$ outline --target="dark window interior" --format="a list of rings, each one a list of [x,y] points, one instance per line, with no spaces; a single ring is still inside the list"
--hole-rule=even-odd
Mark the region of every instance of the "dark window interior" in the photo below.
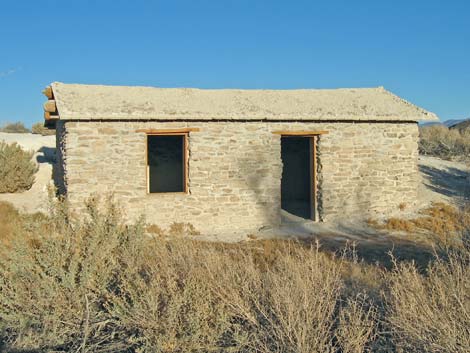
[[[312,218],[311,209],[312,211],[311,192],[311,157],[310,138],[306,137],[281,137],[281,156],[283,164],[283,170],[281,184],[281,207],[286,211],[296,216],[308,219]]]
[[[185,155],[184,151],[185,139],[185,135],[148,135],[148,154],[149,182],[149,193],[178,192],[185,192]]]

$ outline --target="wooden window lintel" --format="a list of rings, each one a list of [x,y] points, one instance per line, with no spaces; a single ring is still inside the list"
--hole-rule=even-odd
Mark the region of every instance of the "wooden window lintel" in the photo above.
[[[277,135],[290,136],[314,136],[319,135],[328,134],[328,131],[318,130],[320,131],[299,131],[284,130],[280,131],[273,131],[272,133]]]
[[[182,128],[180,129],[139,129],[135,131],[138,133],[144,133],[152,135],[156,135],[160,134],[164,135],[175,134],[185,134],[191,132],[197,132],[201,130],[198,128]]]

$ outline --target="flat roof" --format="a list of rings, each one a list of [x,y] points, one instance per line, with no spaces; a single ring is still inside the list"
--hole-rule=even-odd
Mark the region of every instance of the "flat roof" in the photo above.
[[[305,121],[327,120],[402,121],[430,121],[439,120],[436,115],[410,103],[381,87],[371,88],[307,89],[281,90],[265,90],[170,88],[127,86],[113,86],[78,84],[69,84],[54,82],[51,86],[59,120],[256,120]]]

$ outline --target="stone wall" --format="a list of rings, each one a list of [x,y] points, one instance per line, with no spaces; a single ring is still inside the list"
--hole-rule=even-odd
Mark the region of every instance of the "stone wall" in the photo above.
[[[70,204],[77,209],[83,208],[83,201],[92,193],[114,193],[116,200],[122,205],[131,220],[144,214],[147,221],[165,227],[174,222],[190,222],[198,229],[207,232],[242,230],[255,230],[265,225],[278,225],[280,221],[280,185],[282,170],[280,154],[280,136],[271,132],[278,130],[328,130],[328,134],[320,136],[318,144],[318,181],[320,218],[326,221],[352,216],[368,217],[396,211],[400,203],[412,204],[416,201],[418,180],[417,159],[418,128],[416,123],[368,123],[336,122],[332,123],[230,122],[69,122],[65,123],[62,145],[65,149],[65,183]],[[137,133],[136,129],[169,129],[186,127],[200,128],[200,132],[191,132],[189,138],[189,193],[147,194],[146,165],[146,133]]]

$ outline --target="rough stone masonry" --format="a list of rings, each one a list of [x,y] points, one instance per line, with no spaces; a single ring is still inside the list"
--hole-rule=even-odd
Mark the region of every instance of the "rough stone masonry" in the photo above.
[[[83,119],[61,115],[60,93],[68,85],[61,84],[53,97],[57,103],[58,116],[55,125],[57,130],[58,166],[55,178],[60,191],[66,195],[73,209],[79,211],[84,208],[84,202],[90,195],[111,193],[124,210],[129,221],[143,215],[148,222],[164,227],[174,222],[188,222],[203,232],[218,232],[238,230],[254,231],[264,226],[278,226],[281,221],[281,178],[282,174],[281,137],[276,131],[328,131],[319,136],[317,142],[317,157],[318,211],[321,221],[332,221],[349,217],[365,218],[390,213],[397,210],[400,204],[412,205],[416,201],[419,176],[417,167],[418,149],[418,118],[432,120],[434,115],[417,109],[416,117],[400,115],[383,117],[377,112],[377,118],[360,119],[355,117],[361,112],[378,110],[373,107],[358,107],[355,113],[348,104],[349,119],[340,119],[326,112],[316,117],[299,119],[294,113],[291,121],[269,117],[264,120],[252,118],[245,112],[244,118],[210,119],[210,111],[207,119],[190,119],[191,112],[186,112],[182,118],[176,109],[165,116],[146,116],[145,112],[135,113],[140,107],[133,107],[132,118],[121,115],[111,118],[101,115],[94,105],[92,114]],[[188,134],[188,193],[164,193],[148,194],[147,189],[146,159],[147,147],[146,133],[137,131],[156,129],[178,129],[198,128]],[[67,106],[68,112],[74,109],[70,99],[87,99],[82,95],[64,95],[62,105]],[[147,114],[154,103],[150,102],[145,107]],[[252,100],[252,111],[257,106]],[[106,96],[101,101],[106,106]]]

